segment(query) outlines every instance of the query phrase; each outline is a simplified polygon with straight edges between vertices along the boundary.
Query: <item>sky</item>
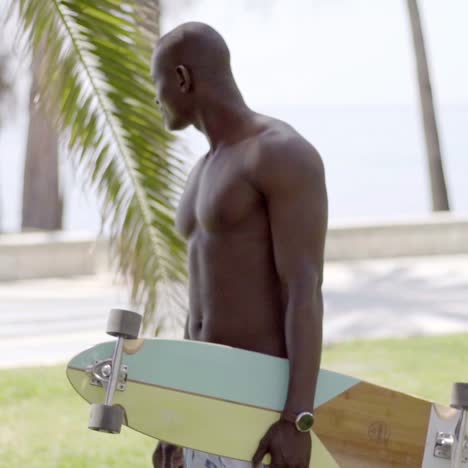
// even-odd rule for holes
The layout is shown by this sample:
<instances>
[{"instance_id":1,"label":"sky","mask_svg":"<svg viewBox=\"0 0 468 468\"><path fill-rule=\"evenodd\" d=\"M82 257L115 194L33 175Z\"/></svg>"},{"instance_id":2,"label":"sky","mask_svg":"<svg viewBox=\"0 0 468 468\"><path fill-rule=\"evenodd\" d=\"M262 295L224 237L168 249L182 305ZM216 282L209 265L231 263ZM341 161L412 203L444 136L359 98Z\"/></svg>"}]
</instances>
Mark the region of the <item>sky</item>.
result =
<instances>
[{"instance_id":1,"label":"sky","mask_svg":"<svg viewBox=\"0 0 468 468\"><path fill-rule=\"evenodd\" d=\"M255 104L322 105L411 105L417 97L413 49L405 0L236 0L163 0L163 16L162 29L164 33L184 21L203 21L216 28L225 38L231 50L233 69L240 87L247 99ZM465 48L468 43L468 2L464 0L419 0L436 98L443 104L468 104L468 55Z\"/></svg>"}]
</instances>

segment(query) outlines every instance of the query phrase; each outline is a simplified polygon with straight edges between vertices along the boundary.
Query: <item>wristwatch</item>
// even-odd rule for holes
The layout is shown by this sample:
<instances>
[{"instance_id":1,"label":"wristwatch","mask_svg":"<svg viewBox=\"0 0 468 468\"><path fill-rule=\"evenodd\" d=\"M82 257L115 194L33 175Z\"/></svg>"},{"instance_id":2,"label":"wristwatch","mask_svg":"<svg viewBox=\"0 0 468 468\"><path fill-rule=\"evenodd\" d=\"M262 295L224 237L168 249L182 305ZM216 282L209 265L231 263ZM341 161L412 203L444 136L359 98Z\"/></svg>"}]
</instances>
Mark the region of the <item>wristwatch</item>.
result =
<instances>
[{"instance_id":1,"label":"wristwatch","mask_svg":"<svg viewBox=\"0 0 468 468\"><path fill-rule=\"evenodd\" d=\"M295 424L296 429L300 432L309 432L313 425L315 418L312 412L305 411L298 414L288 413L282 413L281 419Z\"/></svg>"}]
</instances>

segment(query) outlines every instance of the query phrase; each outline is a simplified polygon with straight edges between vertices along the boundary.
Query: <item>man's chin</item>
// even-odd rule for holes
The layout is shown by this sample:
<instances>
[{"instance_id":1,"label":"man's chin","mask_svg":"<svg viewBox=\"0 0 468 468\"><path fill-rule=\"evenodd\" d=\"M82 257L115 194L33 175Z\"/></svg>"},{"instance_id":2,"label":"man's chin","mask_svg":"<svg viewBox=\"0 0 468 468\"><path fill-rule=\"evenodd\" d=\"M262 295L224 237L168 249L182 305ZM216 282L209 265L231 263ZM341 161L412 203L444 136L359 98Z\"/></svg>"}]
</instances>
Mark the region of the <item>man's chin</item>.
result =
<instances>
[{"instance_id":1,"label":"man's chin","mask_svg":"<svg viewBox=\"0 0 468 468\"><path fill-rule=\"evenodd\" d=\"M174 121L165 120L166 128L171 131L175 131L182 130L186 128L190 125L190 123L182 121Z\"/></svg>"}]
</instances>

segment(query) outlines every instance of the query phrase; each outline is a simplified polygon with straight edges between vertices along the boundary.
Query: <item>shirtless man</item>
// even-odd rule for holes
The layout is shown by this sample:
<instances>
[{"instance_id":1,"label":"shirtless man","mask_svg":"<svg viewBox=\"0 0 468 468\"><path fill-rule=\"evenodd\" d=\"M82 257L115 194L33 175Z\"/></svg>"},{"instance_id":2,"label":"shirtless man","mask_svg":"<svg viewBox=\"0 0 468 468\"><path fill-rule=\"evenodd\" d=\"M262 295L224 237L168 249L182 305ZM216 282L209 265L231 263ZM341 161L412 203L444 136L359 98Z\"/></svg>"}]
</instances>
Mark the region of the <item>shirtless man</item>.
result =
<instances>
[{"instance_id":1,"label":"shirtless man","mask_svg":"<svg viewBox=\"0 0 468 468\"><path fill-rule=\"evenodd\" d=\"M311 451L310 427L313 421L313 403L321 357L323 304L322 297L323 260L328 213L327 196L323 163L315 148L285 122L253 112L245 103L231 72L229 50L222 37L208 25L193 22L180 25L159 40L152 59L152 76L156 86L157 102L169 130L180 130L192 124L207 137L210 147L209 152L196 164L190 175L176 215L176 229L187 240L189 267L189 314L185 331L185 338L222 344L290 359L290 377L287 400L282 415L261 440L252 461L254 465L260 464L265 454L270 453L274 467L306 468L309 463ZM246 463L185 450L185 467L244 466ZM153 462L161 467L178 465L174 457L178 448L161 442L153 455ZM294 86L304 85L298 72L298 81Z\"/></svg>"}]
</instances>

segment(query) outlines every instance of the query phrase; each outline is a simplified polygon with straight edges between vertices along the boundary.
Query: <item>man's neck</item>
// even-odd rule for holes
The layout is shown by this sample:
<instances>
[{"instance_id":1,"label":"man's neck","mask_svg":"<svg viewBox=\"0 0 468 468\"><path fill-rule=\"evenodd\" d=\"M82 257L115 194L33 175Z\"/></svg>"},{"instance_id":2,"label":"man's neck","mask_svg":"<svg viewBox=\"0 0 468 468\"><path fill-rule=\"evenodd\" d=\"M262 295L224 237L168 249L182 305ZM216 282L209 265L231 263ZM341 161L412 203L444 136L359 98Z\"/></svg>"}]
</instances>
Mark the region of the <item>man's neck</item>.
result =
<instances>
[{"instance_id":1,"label":"man's neck","mask_svg":"<svg viewBox=\"0 0 468 468\"><path fill-rule=\"evenodd\" d=\"M198 111L195 127L205 135L210 145L210 152L216 151L220 146L232 144L242 140L252 132L252 119L254 112L247 107L240 94L234 96L218 98L214 96L210 99L204 102L203 108Z\"/></svg>"}]
</instances>

